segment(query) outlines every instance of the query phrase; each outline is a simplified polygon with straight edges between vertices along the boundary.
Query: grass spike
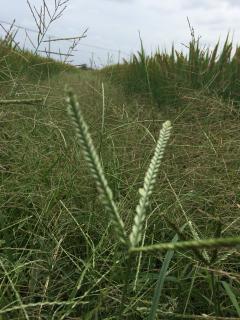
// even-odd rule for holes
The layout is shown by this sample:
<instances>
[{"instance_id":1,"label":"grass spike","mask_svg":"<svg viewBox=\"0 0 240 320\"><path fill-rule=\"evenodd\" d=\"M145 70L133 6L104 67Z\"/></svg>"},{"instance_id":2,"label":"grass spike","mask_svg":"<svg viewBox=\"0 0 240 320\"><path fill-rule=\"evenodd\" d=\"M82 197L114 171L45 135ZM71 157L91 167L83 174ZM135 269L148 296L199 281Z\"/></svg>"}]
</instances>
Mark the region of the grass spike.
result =
<instances>
[{"instance_id":1,"label":"grass spike","mask_svg":"<svg viewBox=\"0 0 240 320\"><path fill-rule=\"evenodd\" d=\"M113 199L113 195L111 190L106 179L98 156L92 141L89 131L88 127L84 119L76 96L71 90L67 90L67 94L66 101L68 106L67 110L70 117L75 128L76 135L81 146L82 147L85 159L89 167L96 184L96 186L100 196L100 200L109 214L113 225L119 240L124 244L128 242L124 227L124 224L119 214L118 209Z\"/></svg>"},{"instance_id":2,"label":"grass spike","mask_svg":"<svg viewBox=\"0 0 240 320\"><path fill-rule=\"evenodd\" d=\"M151 160L149 167L145 175L143 188L139 189L140 196L139 203L136 208L136 214L134 220L132 231L130 235L130 242L133 247L137 246L141 240L143 232L143 226L146 215L146 210L149 203L149 199L153 191L154 186L161 161L163 157L165 148L170 136L171 130L171 122L169 121L164 122L161 130L159 136L153 157Z\"/></svg>"}]
</instances>

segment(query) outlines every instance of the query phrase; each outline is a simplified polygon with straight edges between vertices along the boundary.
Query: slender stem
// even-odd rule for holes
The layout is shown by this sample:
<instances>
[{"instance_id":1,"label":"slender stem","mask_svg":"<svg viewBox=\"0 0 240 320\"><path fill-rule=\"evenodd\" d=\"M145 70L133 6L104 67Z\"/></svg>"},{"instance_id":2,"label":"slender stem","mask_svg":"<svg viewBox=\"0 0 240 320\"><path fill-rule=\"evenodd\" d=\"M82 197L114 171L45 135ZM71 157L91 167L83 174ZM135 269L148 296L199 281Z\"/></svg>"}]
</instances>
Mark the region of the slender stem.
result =
<instances>
[{"instance_id":1,"label":"slender stem","mask_svg":"<svg viewBox=\"0 0 240 320\"><path fill-rule=\"evenodd\" d=\"M162 243L148 246L140 247L133 247L129 249L129 252L137 252L146 251L144 252L159 250L157 251L176 250L178 249L181 250L198 248L199 249L208 248L210 249L220 247L231 247L240 246L240 237L230 237L228 238L221 238L201 240L183 241L175 243Z\"/></svg>"},{"instance_id":2,"label":"slender stem","mask_svg":"<svg viewBox=\"0 0 240 320\"><path fill-rule=\"evenodd\" d=\"M239 320L240 318L238 317L222 317L206 315L207 314L201 315L194 315L196 314L190 315L185 315L177 313L168 312L164 312L164 311L158 309L158 314L159 318L158 319L180 319L202 320ZM147 313L148 309L146 308L138 308L139 311L146 311Z\"/></svg>"},{"instance_id":3,"label":"slender stem","mask_svg":"<svg viewBox=\"0 0 240 320\"><path fill-rule=\"evenodd\" d=\"M17 104L31 104L40 103L44 101L44 99L43 98L39 98L37 99L25 99L19 100L15 99L7 100L0 100L0 105L3 104L1 105Z\"/></svg>"},{"instance_id":4,"label":"slender stem","mask_svg":"<svg viewBox=\"0 0 240 320\"><path fill-rule=\"evenodd\" d=\"M219 295L218 276L215 275L214 272L211 271L211 281L212 285L213 299L215 312L216 316L222 316L221 311L220 303L219 299Z\"/></svg>"},{"instance_id":5,"label":"slender stem","mask_svg":"<svg viewBox=\"0 0 240 320\"><path fill-rule=\"evenodd\" d=\"M122 293L120 308L118 319L121 320L123 319L123 315L126 303L127 297L129 294L130 281L134 263L134 255L128 252L124 262L124 285Z\"/></svg>"}]
</instances>

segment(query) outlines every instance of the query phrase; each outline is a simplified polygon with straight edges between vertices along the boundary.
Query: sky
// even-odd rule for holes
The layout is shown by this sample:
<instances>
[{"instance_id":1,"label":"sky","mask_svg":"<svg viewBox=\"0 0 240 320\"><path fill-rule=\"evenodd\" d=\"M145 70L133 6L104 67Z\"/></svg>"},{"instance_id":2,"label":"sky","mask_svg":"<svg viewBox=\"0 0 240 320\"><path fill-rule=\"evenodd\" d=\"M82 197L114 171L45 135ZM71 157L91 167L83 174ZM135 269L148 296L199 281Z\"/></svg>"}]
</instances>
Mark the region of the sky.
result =
<instances>
[{"instance_id":1,"label":"sky","mask_svg":"<svg viewBox=\"0 0 240 320\"><path fill-rule=\"evenodd\" d=\"M137 52L140 46L139 31L143 41L144 47L148 53L154 52L157 48L169 50L173 44L180 50L184 50L184 46L190 41L190 33L187 18L188 17L193 27L196 35L201 37L202 45L213 46L220 39L225 40L228 31L236 43L240 41L240 0L132 0L68 0L66 9L61 18L57 20L51 25L47 36L66 37L78 36L88 27L87 37L82 39L73 59L73 64L94 63L98 66L114 63L123 58L128 59L131 54ZM15 19L17 25L36 30L36 25L27 4L27 0L0 0L0 21L11 22ZM51 51L67 52L70 42L60 42L52 46ZM26 47L31 48L31 42L27 40L25 31L21 29L18 33L18 41ZM28 0L39 9L43 0ZM45 0L50 10L53 9L55 0ZM32 40L36 44L36 33L28 32ZM4 31L0 30L0 35L4 35ZM5 28L9 27L2 23Z\"/></svg>"}]
</instances>

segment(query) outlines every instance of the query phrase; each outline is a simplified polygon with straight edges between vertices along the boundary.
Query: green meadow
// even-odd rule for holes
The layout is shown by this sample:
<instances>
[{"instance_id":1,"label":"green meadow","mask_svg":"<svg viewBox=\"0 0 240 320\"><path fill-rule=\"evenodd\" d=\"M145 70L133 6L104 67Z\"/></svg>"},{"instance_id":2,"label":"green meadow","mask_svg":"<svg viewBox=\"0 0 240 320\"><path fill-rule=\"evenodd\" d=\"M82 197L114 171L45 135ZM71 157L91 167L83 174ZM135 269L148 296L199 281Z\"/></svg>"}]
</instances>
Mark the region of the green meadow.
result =
<instances>
[{"instance_id":1,"label":"green meadow","mask_svg":"<svg viewBox=\"0 0 240 320\"><path fill-rule=\"evenodd\" d=\"M221 47L219 43L213 48L203 48L193 36L185 53L175 50L146 54L142 40L140 50L127 61L98 70L83 70L12 47L2 40L0 44L0 179L0 319L110 320L119 319L139 320L172 319L232 320L240 318L240 183L240 48L234 48L228 37Z\"/></svg>"}]
</instances>

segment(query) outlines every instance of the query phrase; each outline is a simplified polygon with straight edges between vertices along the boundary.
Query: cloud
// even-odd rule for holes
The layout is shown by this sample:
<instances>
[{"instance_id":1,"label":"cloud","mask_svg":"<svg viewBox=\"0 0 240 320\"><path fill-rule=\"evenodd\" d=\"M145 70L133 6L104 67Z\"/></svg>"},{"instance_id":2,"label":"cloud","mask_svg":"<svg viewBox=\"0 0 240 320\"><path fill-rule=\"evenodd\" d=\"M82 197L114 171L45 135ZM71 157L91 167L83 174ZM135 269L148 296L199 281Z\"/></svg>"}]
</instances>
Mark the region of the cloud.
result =
<instances>
[{"instance_id":1,"label":"cloud","mask_svg":"<svg viewBox=\"0 0 240 320\"><path fill-rule=\"evenodd\" d=\"M181 1L182 5L182 9L198 10L201 9L213 9L218 7L224 4L225 0L211 0L213 1L204 0L198 1L200 0L183 0Z\"/></svg>"},{"instance_id":2,"label":"cloud","mask_svg":"<svg viewBox=\"0 0 240 320\"><path fill-rule=\"evenodd\" d=\"M201 8L208 9L216 9L220 7L225 7L226 9L226 6L233 7L240 7L240 1L238 0L210 0L212 1L206 0L182 0L182 8L184 9L188 9L197 10Z\"/></svg>"},{"instance_id":3,"label":"cloud","mask_svg":"<svg viewBox=\"0 0 240 320\"><path fill-rule=\"evenodd\" d=\"M240 7L240 3L239 0L225 0L226 2L227 3L232 6L235 6Z\"/></svg>"},{"instance_id":4,"label":"cloud","mask_svg":"<svg viewBox=\"0 0 240 320\"><path fill-rule=\"evenodd\" d=\"M49 33L58 36L74 36L80 34L87 27L89 27L87 38L82 40L79 50L75 59L77 63L87 63L93 54L96 59L107 60L108 54L113 55L118 59L118 51L129 53L136 52L139 48L138 30L140 30L145 48L148 52L153 51L159 46L161 48L170 48L173 41L177 48L183 49L182 43L188 43L190 36L187 17L189 17L191 24L195 29L196 35L201 35L204 43L211 44L215 44L219 37L224 39L228 31L232 31L236 30L234 37L236 39L240 38L240 0L171 0L167 1L151 0L70 0L68 7L61 18L50 28ZM0 0L1 6L0 19L10 21L15 17L17 23L34 29L34 22L27 6L25 0ZM40 0L30 0L31 3L39 5ZM62 43L61 46L62 52L68 46ZM45 0L50 4L53 0ZM21 7L18 2L23 2ZM113 51L108 51L108 48L113 49ZM96 47L103 47L106 49L101 49Z\"/></svg>"},{"instance_id":5,"label":"cloud","mask_svg":"<svg viewBox=\"0 0 240 320\"><path fill-rule=\"evenodd\" d=\"M165 1L147 0L140 0L139 2L139 6L144 9L147 10L157 11L159 13L170 13L170 14L177 11L181 8L181 1L177 0Z\"/></svg>"},{"instance_id":6,"label":"cloud","mask_svg":"<svg viewBox=\"0 0 240 320\"><path fill-rule=\"evenodd\" d=\"M115 2L121 4L119 3L130 4L136 1L134 0L105 0L103 1L110 2Z\"/></svg>"}]
</instances>

